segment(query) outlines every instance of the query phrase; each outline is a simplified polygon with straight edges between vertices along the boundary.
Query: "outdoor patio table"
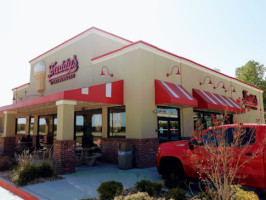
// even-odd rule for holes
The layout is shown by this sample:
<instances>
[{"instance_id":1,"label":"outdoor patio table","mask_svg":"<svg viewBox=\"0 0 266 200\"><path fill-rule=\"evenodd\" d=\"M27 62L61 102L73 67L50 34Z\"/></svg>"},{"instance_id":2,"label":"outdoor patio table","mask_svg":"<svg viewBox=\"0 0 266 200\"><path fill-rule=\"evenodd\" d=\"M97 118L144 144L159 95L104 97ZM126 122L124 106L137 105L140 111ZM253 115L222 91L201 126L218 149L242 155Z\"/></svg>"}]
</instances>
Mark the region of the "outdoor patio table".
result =
<instances>
[{"instance_id":1,"label":"outdoor patio table","mask_svg":"<svg viewBox=\"0 0 266 200\"><path fill-rule=\"evenodd\" d=\"M76 150L76 155L77 159L75 160L79 163L77 164L83 164L89 166L93 166L95 164L96 160L96 158L100 157L102 155L99 153L93 153L91 152L95 150L99 147L96 146L94 147L76 147L75 152Z\"/></svg>"}]
</instances>

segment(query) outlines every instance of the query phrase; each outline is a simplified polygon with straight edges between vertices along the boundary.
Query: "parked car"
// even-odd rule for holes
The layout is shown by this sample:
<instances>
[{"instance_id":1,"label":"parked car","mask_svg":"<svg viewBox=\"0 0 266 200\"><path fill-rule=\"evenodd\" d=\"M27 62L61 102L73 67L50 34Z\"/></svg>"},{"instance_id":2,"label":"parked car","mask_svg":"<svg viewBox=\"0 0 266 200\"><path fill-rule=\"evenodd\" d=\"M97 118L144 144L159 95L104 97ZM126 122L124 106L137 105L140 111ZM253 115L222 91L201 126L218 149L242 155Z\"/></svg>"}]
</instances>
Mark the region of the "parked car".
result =
<instances>
[{"instance_id":1,"label":"parked car","mask_svg":"<svg viewBox=\"0 0 266 200\"><path fill-rule=\"evenodd\" d=\"M187 178L199 178L199 177L191 161L190 156L191 154L195 153L195 146L204 144L195 143L192 139L188 141L182 141L168 142L160 144L158 149L157 156L157 168L159 173L165 181L166 186L170 187L174 187L181 183ZM241 183L246 186L259 188L266 189L266 146L264 142L263 146L262 153L256 156L250 161L240 168L237 172L238 176L244 177ZM253 137L250 141L248 150L244 149L249 152L244 152L241 158L243 161L250 158L253 154L260 147L261 149L261 141L265 141L266 133L266 124L243 124L243 129L247 130L246 133L248 133L248 130L253 130ZM233 134L237 124L232 125L227 125L219 126L229 133ZM214 130L211 128L206 130L207 132ZM239 148L243 148L240 144ZM242 141L245 142L245 139Z\"/></svg>"}]
</instances>

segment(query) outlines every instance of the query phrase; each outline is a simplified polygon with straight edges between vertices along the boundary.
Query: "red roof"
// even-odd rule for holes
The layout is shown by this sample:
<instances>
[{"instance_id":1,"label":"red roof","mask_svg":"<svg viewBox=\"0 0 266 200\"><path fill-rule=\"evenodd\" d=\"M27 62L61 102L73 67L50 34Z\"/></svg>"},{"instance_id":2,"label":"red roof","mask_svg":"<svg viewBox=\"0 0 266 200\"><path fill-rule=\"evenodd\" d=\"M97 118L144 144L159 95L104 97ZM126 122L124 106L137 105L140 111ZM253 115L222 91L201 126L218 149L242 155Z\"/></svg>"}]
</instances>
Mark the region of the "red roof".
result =
<instances>
[{"instance_id":1,"label":"red roof","mask_svg":"<svg viewBox=\"0 0 266 200\"><path fill-rule=\"evenodd\" d=\"M181 105L187 107L195 107L198 105L197 100L193 97L180 85L167 82L158 80L155 80L155 103L156 105L169 104L176 104Z\"/></svg>"},{"instance_id":2,"label":"red roof","mask_svg":"<svg viewBox=\"0 0 266 200\"><path fill-rule=\"evenodd\" d=\"M112 82L109 83L82 88L72 90L64 91L49 95L32 99L1 107L0 108L0 112L5 111L26 107L34 105L42 104L46 103L53 102L60 100L72 100L89 102L102 103L110 104L123 105L123 80Z\"/></svg>"},{"instance_id":3,"label":"red roof","mask_svg":"<svg viewBox=\"0 0 266 200\"><path fill-rule=\"evenodd\" d=\"M242 112L244 111L237 102L230 97L225 96L209 92L203 91L204 90L193 89L193 95L198 101L198 106L197 108L221 110L227 110L233 112Z\"/></svg>"}]
</instances>

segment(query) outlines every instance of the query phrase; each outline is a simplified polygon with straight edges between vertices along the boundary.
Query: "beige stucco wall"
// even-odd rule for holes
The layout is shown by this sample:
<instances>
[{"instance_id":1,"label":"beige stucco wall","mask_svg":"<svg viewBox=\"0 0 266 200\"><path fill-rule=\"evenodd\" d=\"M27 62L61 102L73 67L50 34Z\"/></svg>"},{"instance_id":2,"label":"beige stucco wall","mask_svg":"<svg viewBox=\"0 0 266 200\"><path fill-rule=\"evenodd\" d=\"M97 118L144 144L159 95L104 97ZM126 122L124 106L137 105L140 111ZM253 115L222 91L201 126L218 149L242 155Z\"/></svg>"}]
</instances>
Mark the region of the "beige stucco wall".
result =
<instances>
[{"instance_id":1,"label":"beige stucco wall","mask_svg":"<svg viewBox=\"0 0 266 200\"><path fill-rule=\"evenodd\" d=\"M19 95L27 94L29 98L36 98L36 95L40 95L36 91L36 82L34 76L33 68L37 62L42 61L46 64L46 72L47 76L49 64L55 61L59 64L68 58L72 59L73 55L77 55L79 65L79 69L76 73L76 78L52 85L51 86L46 77L46 91L41 95L47 95L62 91L106 83L113 81L124 80L124 104L126 107L126 138L157 138L157 115L154 111L158 108L155 104L155 100L154 79L180 84L191 94L193 88L207 91L231 97L235 99L242 96L242 90L247 90L250 94L257 95L259 102L258 108L263 108L262 99L262 93L255 89L234 81L223 76L205 69L201 69L193 63L183 60L175 58L172 59L161 56L143 49L136 49L124 54L96 64L92 64L91 59L102 54L123 46L123 44L95 34L92 34L63 48L53 53L35 60L31 62L30 86L26 90L20 91ZM174 105L174 107L180 108L181 120L181 128L183 137L191 136L193 131L193 107L184 108L180 105ZM240 120L243 122L255 122L260 115L263 122L264 119L259 110L253 110L242 116ZM103 117L103 121L102 133L103 137L107 137L107 107L102 107ZM216 89L212 88L221 80L227 89L231 84L235 86L237 93L225 92L221 85ZM175 65L180 66L181 72L181 76L171 76L167 77L165 73L170 73L171 69ZM107 66L114 77L106 76L100 76L102 66ZM214 85L203 84L202 86L198 84L203 81L206 76L210 76ZM69 132L67 137L72 138ZM58 138L63 138L58 134ZM58 117L58 119L64 115Z\"/></svg>"}]
</instances>

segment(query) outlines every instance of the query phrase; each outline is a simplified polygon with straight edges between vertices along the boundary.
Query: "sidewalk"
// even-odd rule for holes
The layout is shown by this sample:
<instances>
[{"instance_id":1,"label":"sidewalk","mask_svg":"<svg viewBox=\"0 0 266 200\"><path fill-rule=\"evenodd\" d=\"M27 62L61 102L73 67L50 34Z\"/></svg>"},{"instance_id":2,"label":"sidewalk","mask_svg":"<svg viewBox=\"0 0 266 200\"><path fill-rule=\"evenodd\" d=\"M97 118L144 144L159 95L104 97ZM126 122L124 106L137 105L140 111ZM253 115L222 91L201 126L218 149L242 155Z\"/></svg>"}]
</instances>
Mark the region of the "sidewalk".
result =
<instances>
[{"instance_id":1,"label":"sidewalk","mask_svg":"<svg viewBox=\"0 0 266 200\"><path fill-rule=\"evenodd\" d=\"M157 173L157 169L155 167L151 168L140 169L120 170L117 165L112 165L110 164L97 162L95 166L91 167L80 167L76 168L76 172L72 174L67 175L63 175L64 179L48 182L26 186L19 188L33 195L41 200L60 200L58 199L70 200L86 198L92 198L98 196L97 189L102 182L109 181L113 180L121 182L127 188L133 187L136 182L144 179L153 181L157 181L161 179L161 176Z\"/></svg>"}]
</instances>

